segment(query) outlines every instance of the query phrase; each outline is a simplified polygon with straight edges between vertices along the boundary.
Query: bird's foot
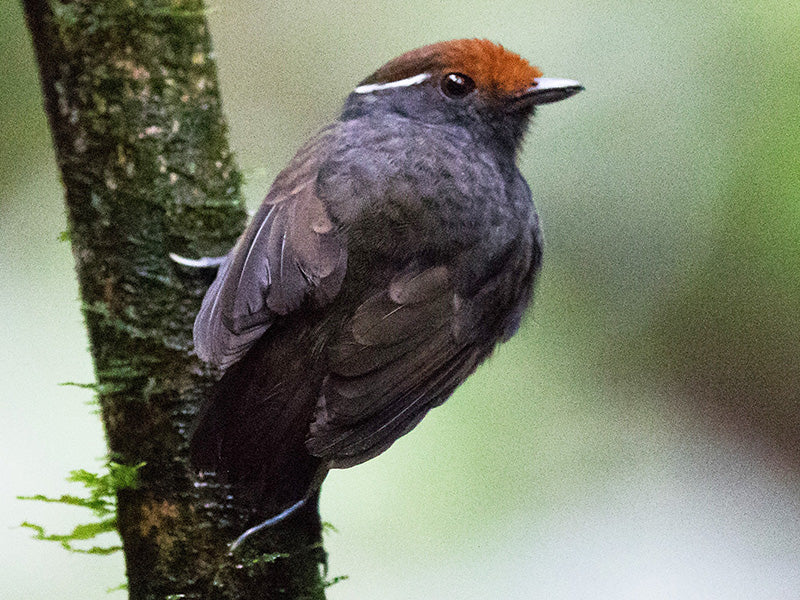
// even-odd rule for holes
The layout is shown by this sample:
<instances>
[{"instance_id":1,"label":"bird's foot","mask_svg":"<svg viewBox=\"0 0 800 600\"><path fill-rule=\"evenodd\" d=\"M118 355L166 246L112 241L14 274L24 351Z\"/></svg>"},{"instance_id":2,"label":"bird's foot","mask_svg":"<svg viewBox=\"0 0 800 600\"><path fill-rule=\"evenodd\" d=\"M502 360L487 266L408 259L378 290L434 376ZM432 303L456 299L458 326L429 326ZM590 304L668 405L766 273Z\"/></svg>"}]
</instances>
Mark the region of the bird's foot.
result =
<instances>
[{"instance_id":1,"label":"bird's foot","mask_svg":"<svg viewBox=\"0 0 800 600\"><path fill-rule=\"evenodd\" d=\"M219 268L226 258L226 256L208 257L202 257L195 259L184 257L174 253L169 253L170 259L174 262L185 267L202 269L205 268Z\"/></svg>"}]
</instances>

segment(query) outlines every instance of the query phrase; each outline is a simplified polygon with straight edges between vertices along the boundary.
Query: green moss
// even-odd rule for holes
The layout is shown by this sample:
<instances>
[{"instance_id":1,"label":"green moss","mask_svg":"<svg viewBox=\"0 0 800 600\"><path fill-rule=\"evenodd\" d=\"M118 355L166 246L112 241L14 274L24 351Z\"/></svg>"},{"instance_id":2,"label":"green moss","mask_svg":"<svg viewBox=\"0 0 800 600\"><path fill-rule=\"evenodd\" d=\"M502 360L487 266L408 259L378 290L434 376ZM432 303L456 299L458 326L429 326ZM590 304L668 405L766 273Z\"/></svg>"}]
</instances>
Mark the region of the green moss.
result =
<instances>
[{"instance_id":1,"label":"green moss","mask_svg":"<svg viewBox=\"0 0 800 600\"><path fill-rule=\"evenodd\" d=\"M77 387L77 388L91 390L98 394L110 394L126 390L126 387L115 383L91 383L69 382L63 382L58 385L64 386ZM96 399L91 402L96 403Z\"/></svg>"},{"instance_id":2,"label":"green moss","mask_svg":"<svg viewBox=\"0 0 800 600\"><path fill-rule=\"evenodd\" d=\"M287 558L291 555L287 553L267 553L258 556L254 558L243 561L243 566L253 566L261 564L269 564L274 562L281 558Z\"/></svg>"},{"instance_id":3,"label":"green moss","mask_svg":"<svg viewBox=\"0 0 800 600\"><path fill-rule=\"evenodd\" d=\"M74 546L73 542L89 540L99 535L116 531L116 518L109 518L99 522L78 525L69 534L47 534L42 526L28 522L23 522L20 526L32 529L36 532L34 539L59 542L63 548L71 552L100 555L107 555L122 550L122 546L95 546L85 549ZM26 499L41 499L35 497Z\"/></svg>"},{"instance_id":4,"label":"green moss","mask_svg":"<svg viewBox=\"0 0 800 600\"><path fill-rule=\"evenodd\" d=\"M349 579L349 575L342 575L340 576L336 576L329 579L322 580L322 588L325 589L345 580Z\"/></svg>"},{"instance_id":5,"label":"green moss","mask_svg":"<svg viewBox=\"0 0 800 600\"><path fill-rule=\"evenodd\" d=\"M102 534L116 532L116 493L121 490L137 488L138 472L144 465L144 462L131 466L109 461L106 466L107 472L100 474L81 469L72 471L67 479L69 482L82 483L88 492L87 496L79 496L67 494L54 498L39 494L32 496L18 496L18 499L61 504L80 507L91 510L97 520L92 522L78 525L68 534L47 534L43 526L26 521L20 525L35 531L34 539L58 542L66 549L71 552L106 555L121 550L121 546L96 546L86 549L74 546L74 542L90 540Z\"/></svg>"}]
</instances>

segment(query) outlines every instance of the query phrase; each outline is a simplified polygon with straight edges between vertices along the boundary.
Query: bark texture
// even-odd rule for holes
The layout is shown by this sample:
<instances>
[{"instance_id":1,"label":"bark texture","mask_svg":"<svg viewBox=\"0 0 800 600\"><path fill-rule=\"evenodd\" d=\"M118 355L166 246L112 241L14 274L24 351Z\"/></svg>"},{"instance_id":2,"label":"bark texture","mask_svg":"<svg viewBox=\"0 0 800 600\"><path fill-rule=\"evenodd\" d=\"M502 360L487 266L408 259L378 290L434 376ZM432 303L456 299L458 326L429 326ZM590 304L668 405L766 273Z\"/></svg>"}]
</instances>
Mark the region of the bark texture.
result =
<instances>
[{"instance_id":1,"label":"bark texture","mask_svg":"<svg viewBox=\"0 0 800 600\"><path fill-rule=\"evenodd\" d=\"M124 548L131 599L178 598L324 598L322 531L315 503L279 527L253 537L232 556L227 545L242 531L248 515L213 477L197 481L187 463L187 434L199 404L215 377L192 354L191 328L194 316L213 274L179 267L168 258L169 251L188 256L217 255L230 249L247 219L239 193L240 178L228 146L203 3L198 0L91 1L22 0L39 65L45 105L65 192L69 229L98 384L101 409L111 458L128 466L144 462L137 489L119 491L118 525Z\"/></svg>"}]
</instances>

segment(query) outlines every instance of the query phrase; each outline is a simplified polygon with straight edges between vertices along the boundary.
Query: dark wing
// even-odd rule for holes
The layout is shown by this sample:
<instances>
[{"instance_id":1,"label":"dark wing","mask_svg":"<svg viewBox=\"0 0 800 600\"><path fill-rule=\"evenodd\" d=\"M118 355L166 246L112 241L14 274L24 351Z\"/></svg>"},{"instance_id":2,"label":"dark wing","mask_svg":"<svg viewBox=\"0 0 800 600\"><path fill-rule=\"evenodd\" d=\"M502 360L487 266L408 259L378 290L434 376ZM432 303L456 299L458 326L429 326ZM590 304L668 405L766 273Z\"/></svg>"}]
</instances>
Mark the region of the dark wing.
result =
<instances>
[{"instance_id":1,"label":"dark wing","mask_svg":"<svg viewBox=\"0 0 800 600\"><path fill-rule=\"evenodd\" d=\"M324 133L304 148L278 177L260 209L221 267L214 282L206 294L194 325L195 348L199 357L224 369L239 360L266 331L278 315L284 315L296 309L309 297L319 305L329 302L339 291L346 269L346 248L342 234L336 230L323 203L316 194L316 181L319 165L327 155L327 139Z\"/></svg>"},{"instance_id":2,"label":"dark wing","mask_svg":"<svg viewBox=\"0 0 800 600\"><path fill-rule=\"evenodd\" d=\"M324 383L306 446L310 453L329 461L332 467L345 467L360 463L384 451L398 438L412 429L430 409L442 403L491 352L497 342L505 336L509 315L522 310L518 305L527 303L529 295L522 287L529 286L537 265L532 265L530 249L523 244L494 276L489 278L472 298L462 298L455 290L451 268L440 266L419 270L410 269L394 277L388 288L372 296L361 304L330 351L329 374Z\"/></svg>"}]
</instances>

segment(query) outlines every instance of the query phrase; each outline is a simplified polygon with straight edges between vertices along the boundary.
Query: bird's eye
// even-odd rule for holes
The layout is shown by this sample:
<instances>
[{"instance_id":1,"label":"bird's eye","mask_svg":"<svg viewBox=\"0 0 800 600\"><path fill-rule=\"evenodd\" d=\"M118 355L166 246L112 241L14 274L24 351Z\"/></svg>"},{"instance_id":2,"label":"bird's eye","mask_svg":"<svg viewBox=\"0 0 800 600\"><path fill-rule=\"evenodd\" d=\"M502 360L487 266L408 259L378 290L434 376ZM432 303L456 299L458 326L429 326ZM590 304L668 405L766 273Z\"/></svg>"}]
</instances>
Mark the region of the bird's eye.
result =
<instances>
[{"instance_id":1,"label":"bird's eye","mask_svg":"<svg viewBox=\"0 0 800 600\"><path fill-rule=\"evenodd\" d=\"M441 88L444 94L451 98L457 99L462 98L470 94L475 88L475 83L472 78L461 73L449 73L442 79Z\"/></svg>"}]
</instances>

